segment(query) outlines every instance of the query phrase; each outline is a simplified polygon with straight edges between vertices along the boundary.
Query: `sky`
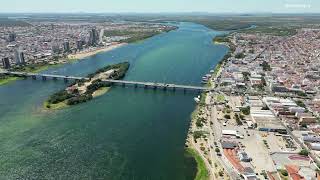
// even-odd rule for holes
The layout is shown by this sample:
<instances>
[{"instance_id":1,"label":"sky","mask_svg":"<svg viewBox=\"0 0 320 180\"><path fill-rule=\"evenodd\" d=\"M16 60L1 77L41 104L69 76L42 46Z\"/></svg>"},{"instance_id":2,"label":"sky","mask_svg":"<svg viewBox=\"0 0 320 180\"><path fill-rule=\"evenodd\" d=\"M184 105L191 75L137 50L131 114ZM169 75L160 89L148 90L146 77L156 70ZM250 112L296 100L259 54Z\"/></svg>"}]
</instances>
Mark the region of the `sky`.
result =
<instances>
[{"instance_id":1,"label":"sky","mask_svg":"<svg viewBox=\"0 0 320 180\"><path fill-rule=\"evenodd\" d=\"M146 13L184 12L197 12L220 13L320 13L320 0L0 0L0 13L17 12L31 12L42 13L51 12L64 13L68 12L75 13L79 12L98 13L123 13L127 12Z\"/></svg>"}]
</instances>

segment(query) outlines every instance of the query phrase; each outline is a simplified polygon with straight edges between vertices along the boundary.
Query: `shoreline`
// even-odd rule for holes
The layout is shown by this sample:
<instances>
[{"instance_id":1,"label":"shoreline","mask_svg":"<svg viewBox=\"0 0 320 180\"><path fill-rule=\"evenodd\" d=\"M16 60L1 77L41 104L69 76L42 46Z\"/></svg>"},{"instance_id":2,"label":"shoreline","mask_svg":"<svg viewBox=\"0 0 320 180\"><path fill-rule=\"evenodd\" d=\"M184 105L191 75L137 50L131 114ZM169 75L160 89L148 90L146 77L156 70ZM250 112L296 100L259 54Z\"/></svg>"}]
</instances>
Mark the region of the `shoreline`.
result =
<instances>
[{"instance_id":1,"label":"shoreline","mask_svg":"<svg viewBox=\"0 0 320 180\"><path fill-rule=\"evenodd\" d=\"M194 110L191 115L191 120L189 130L187 135L186 144L186 151L191 154L196 161L197 165L197 173L195 179L196 180L206 180L217 179L214 168L219 168L214 166L213 167L213 162L205 157L204 153L202 152L201 147L199 148L196 144L197 139L194 138L194 132L198 131L199 133L199 130L196 125L197 119L200 115L202 111L209 113L205 106L207 95L207 93L201 93L201 97L200 101L196 106ZM226 59L231 52L230 46L227 43L217 42L213 40L213 44L218 45L224 45L228 47L229 49L224 56L217 64L214 68L214 72L209 74L212 74L212 76L208 82L208 84L203 86L208 86L215 87L215 84L212 84L211 80L217 78L221 72L221 71L224 67L224 63ZM193 153L188 152L193 150Z\"/></svg>"},{"instance_id":2,"label":"shoreline","mask_svg":"<svg viewBox=\"0 0 320 180\"><path fill-rule=\"evenodd\" d=\"M128 44L129 43L119 43L117 44L116 44L93 50L87 50L86 52L82 52L74 54L70 54L66 59L62 58L60 58L57 64L51 64L39 65L39 67L33 70L27 70L26 72L34 73L38 73L39 72L44 71L52 67L59 66L68 63L72 61L76 61L93 56L100 53L105 52L111 51L115 49L119 48ZM22 79L18 77L9 76L2 79L0 77L0 86L5 85L20 79ZM61 63L64 61L65 61L65 63Z\"/></svg>"},{"instance_id":3,"label":"shoreline","mask_svg":"<svg viewBox=\"0 0 320 180\"><path fill-rule=\"evenodd\" d=\"M67 57L67 60L78 60L93 56L100 53L105 52L111 51L115 49L119 48L128 44L129 43L119 43L115 44L112 45L108 46L107 46L93 50L91 49L90 51L90 49L77 53L73 54L69 54Z\"/></svg>"}]
</instances>

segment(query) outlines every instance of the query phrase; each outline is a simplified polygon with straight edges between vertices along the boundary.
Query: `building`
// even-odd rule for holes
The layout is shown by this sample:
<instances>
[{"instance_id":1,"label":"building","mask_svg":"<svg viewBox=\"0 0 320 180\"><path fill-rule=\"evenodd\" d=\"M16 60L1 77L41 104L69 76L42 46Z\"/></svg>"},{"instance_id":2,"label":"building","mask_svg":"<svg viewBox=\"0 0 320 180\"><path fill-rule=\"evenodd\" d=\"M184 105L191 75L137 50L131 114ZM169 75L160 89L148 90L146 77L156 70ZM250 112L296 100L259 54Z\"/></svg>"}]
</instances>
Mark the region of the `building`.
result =
<instances>
[{"instance_id":1,"label":"building","mask_svg":"<svg viewBox=\"0 0 320 180\"><path fill-rule=\"evenodd\" d=\"M296 117L299 119L299 123L300 125L305 124L307 125L312 124L317 122L317 118L315 117L310 113L296 113Z\"/></svg>"},{"instance_id":2,"label":"building","mask_svg":"<svg viewBox=\"0 0 320 180\"><path fill-rule=\"evenodd\" d=\"M2 59L3 68L5 69L9 69L11 67L10 62L8 57Z\"/></svg>"},{"instance_id":3,"label":"building","mask_svg":"<svg viewBox=\"0 0 320 180\"><path fill-rule=\"evenodd\" d=\"M16 34L14 33L10 33L8 36L8 42L14 42L16 39Z\"/></svg>"},{"instance_id":4,"label":"building","mask_svg":"<svg viewBox=\"0 0 320 180\"><path fill-rule=\"evenodd\" d=\"M24 52L21 51L17 49L15 52L15 60L17 65L21 65L25 64L25 59Z\"/></svg>"},{"instance_id":5,"label":"building","mask_svg":"<svg viewBox=\"0 0 320 180\"><path fill-rule=\"evenodd\" d=\"M52 47L52 52L55 54L60 54L60 49L59 45L55 44L53 44Z\"/></svg>"},{"instance_id":6,"label":"building","mask_svg":"<svg viewBox=\"0 0 320 180\"><path fill-rule=\"evenodd\" d=\"M69 41L65 41L63 44L63 48L65 53L68 52L70 52L70 45Z\"/></svg>"},{"instance_id":7,"label":"building","mask_svg":"<svg viewBox=\"0 0 320 180\"><path fill-rule=\"evenodd\" d=\"M82 40L77 40L76 44L77 50L82 50L83 49L83 45L86 43Z\"/></svg>"},{"instance_id":8,"label":"building","mask_svg":"<svg viewBox=\"0 0 320 180\"><path fill-rule=\"evenodd\" d=\"M247 154L246 152L238 152L238 156L240 160L240 161L247 162L251 162L252 160Z\"/></svg>"},{"instance_id":9,"label":"building","mask_svg":"<svg viewBox=\"0 0 320 180\"><path fill-rule=\"evenodd\" d=\"M99 36L98 31L94 28L92 28L89 33L89 39L88 44L89 46L93 46L97 45L99 40Z\"/></svg>"}]
</instances>

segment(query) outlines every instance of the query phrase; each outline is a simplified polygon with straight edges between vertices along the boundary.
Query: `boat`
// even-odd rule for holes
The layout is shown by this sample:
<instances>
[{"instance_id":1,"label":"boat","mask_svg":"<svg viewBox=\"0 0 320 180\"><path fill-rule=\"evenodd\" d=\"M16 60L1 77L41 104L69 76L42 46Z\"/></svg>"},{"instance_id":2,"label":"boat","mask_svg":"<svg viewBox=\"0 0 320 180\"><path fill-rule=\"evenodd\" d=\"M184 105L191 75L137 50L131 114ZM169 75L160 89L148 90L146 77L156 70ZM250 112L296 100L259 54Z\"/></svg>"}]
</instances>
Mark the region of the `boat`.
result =
<instances>
[{"instance_id":1,"label":"boat","mask_svg":"<svg viewBox=\"0 0 320 180\"><path fill-rule=\"evenodd\" d=\"M196 97L195 96L194 101L197 103L201 102L200 101L200 96Z\"/></svg>"}]
</instances>

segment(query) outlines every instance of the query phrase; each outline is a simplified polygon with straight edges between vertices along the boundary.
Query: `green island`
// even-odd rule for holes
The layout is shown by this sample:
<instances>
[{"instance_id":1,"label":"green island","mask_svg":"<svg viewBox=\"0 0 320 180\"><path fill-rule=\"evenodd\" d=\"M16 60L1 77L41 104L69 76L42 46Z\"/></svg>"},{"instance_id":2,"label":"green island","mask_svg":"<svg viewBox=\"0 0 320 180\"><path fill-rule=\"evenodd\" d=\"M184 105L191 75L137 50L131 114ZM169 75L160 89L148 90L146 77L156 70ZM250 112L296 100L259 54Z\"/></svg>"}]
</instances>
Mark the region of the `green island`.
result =
<instances>
[{"instance_id":1,"label":"green island","mask_svg":"<svg viewBox=\"0 0 320 180\"><path fill-rule=\"evenodd\" d=\"M50 96L47 101L44 102L44 107L47 109L59 109L70 106L82 103L89 101L94 98L102 95L108 91L112 84L108 82L104 82L104 80L111 79L118 80L124 78L125 75L130 65L128 61L121 63L110 65L100 69L93 73L88 75L88 80L78 80L73 83L66 88Z\"/></svg>"}]
</instances>

